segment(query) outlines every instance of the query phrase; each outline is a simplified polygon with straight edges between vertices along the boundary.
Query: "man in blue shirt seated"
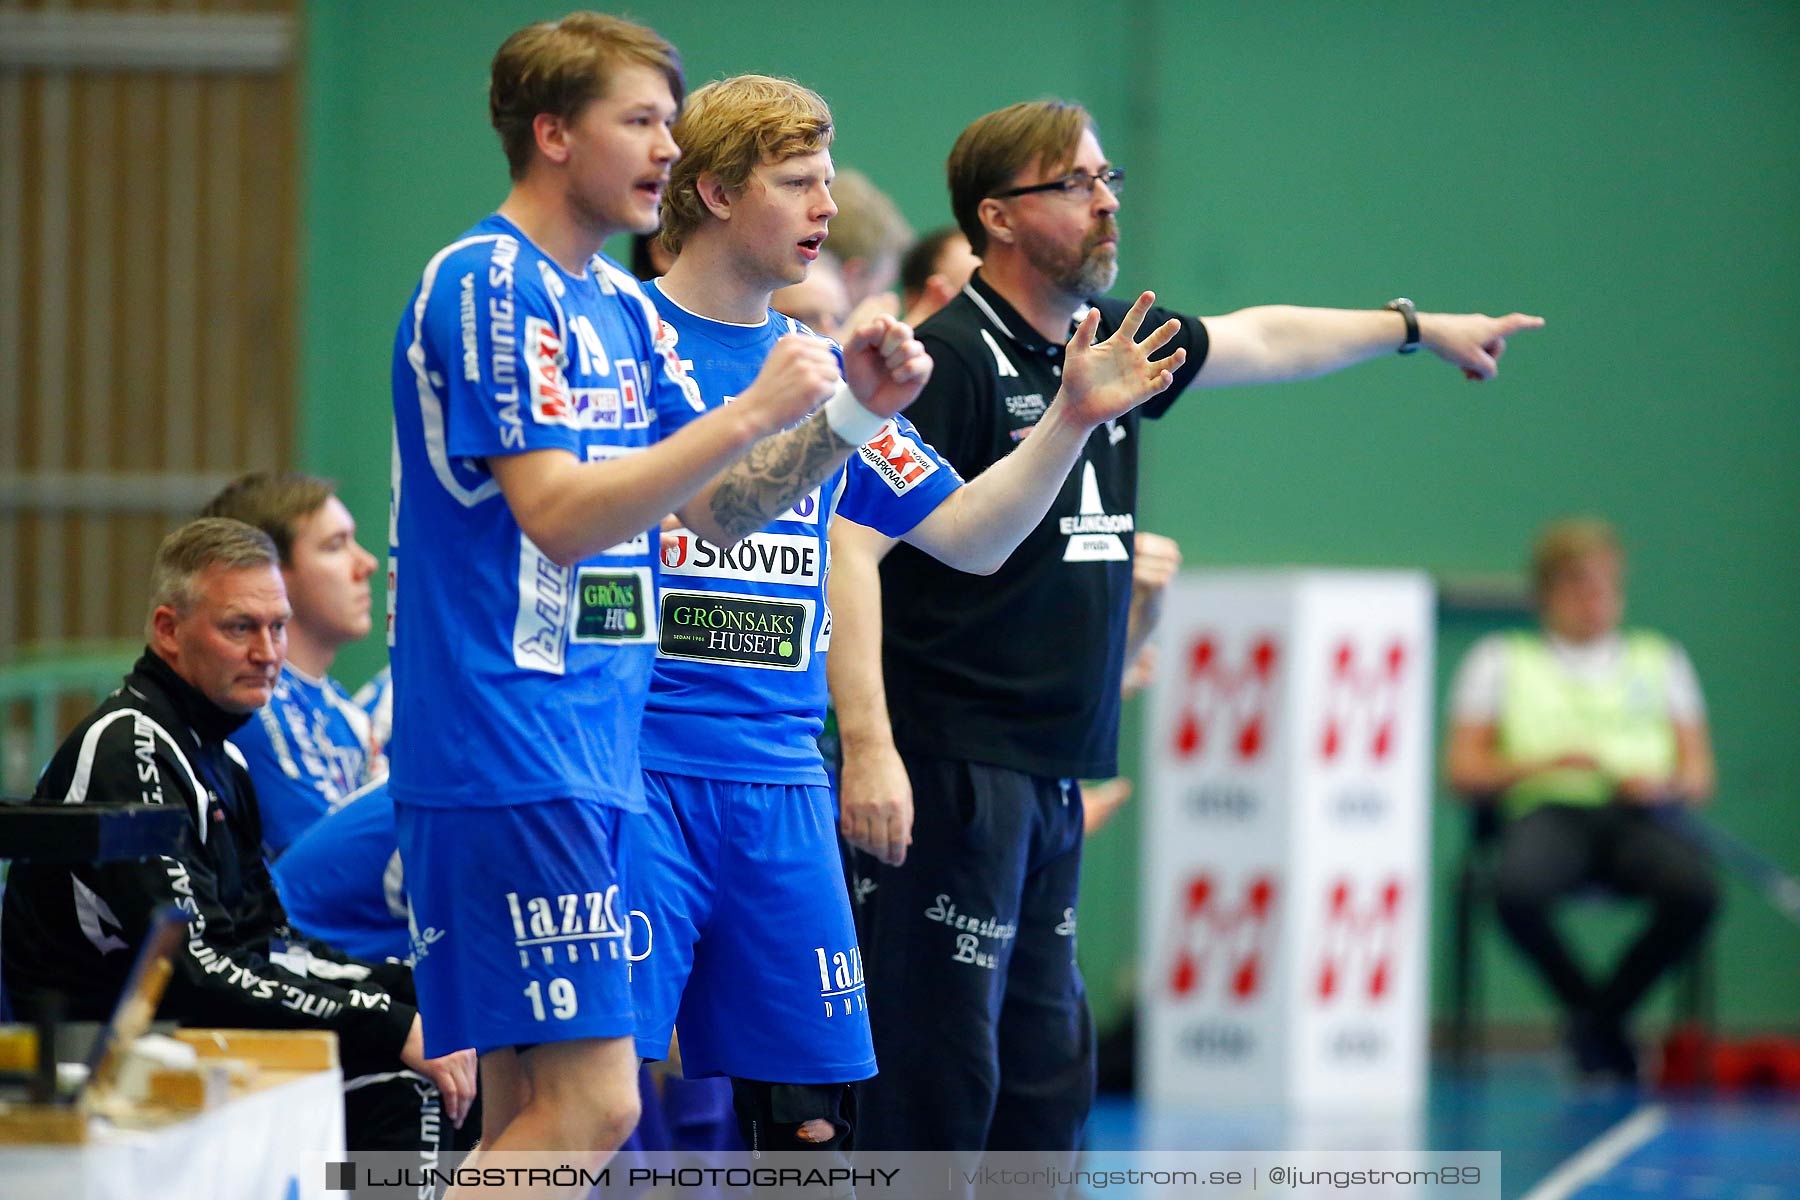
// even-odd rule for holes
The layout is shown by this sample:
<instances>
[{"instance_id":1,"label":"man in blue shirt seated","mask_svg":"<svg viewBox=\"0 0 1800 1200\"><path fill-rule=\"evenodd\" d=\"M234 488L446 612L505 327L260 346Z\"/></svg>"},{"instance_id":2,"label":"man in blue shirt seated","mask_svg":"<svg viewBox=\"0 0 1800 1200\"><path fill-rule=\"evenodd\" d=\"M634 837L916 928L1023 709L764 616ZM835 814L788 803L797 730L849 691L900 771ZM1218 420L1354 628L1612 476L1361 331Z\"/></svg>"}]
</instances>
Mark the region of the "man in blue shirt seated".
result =
<instances>
[{"instance_id":1,"label":"man in blue shirt seated","mask_svg":"<svg viewBox=\"0 0 1800 1200\"><path fill-rule=\"evenodd\" d=\"M328 672L341 648L367 636L372 627L370 582L377 560L356 541L356 523L329 481L302 474L254 472L235 479L207 505L202 515L233 518L260 529L277 545L283 579L294 614L288 633L288 654L270 701L230 740L244 755L257 788L268 858L277 860L298 836L361 789L386 777L386 758L371 717ZM371 704L378 704L386 671L368 689Z\"/></svg>"}]
</instances>

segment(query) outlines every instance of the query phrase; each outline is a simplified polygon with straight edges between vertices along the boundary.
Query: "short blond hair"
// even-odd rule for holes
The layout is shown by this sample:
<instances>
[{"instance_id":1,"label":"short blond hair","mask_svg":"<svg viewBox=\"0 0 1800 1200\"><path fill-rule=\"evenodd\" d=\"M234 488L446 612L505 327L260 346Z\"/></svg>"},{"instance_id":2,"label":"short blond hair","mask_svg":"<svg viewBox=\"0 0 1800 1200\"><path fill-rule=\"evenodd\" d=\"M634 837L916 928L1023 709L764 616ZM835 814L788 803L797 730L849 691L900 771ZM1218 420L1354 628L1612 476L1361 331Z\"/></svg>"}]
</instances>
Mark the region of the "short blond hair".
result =
<instances>
[{"instance_id":1,"label":"short blond hair","mask_svg":"<svg viewBox=\"0 0 1800 1200\"><path fill-rule=\"evenodd\" d=\"M159 546L153 562L149 605L146 621L146 637L154 641L154 612L166 605L180 615L186 615L194 605L194 580L213 567L232 570L280 566L280 555L273 540L260 529L235 519L223 517L202 517L187 523L166 537Z\"/></svg>"},{"instance_id":2,"label":"short blond hair","mask_svg":"<svg viewBox=\"0 0 1800 1200\"><path fill-rule=\"evenodd\" d=\"M577 11L558 20L529 25L506 38L491 63L489 101L491 123L500 136L514 181L525 178L535 146L534 120L541 112L572 120L588 103L605 95L613 72L623 65L642 65L662 73L678 106L683 100L685 84L680 57L673 46L650 28L622 18L589 11Z\"/></svg>"},{"instance_id":3,"label":"short blond hair","mask_svg":"<svg viewBox=\"0 0 1800 1200\"><path fill-rule=\"evenodd\" d=\"M1076 103L1048 99L1011 105L976 119L960 134L947 160L946 171L953 215L977 257L987 253L987 234L979 215L980 202L1010 185L1019 173L1035 165L1048 176L1061 173L1073 162L1083 132L1098 131L1089 112Z\"/></svg>"},{"instance_id":4,"label":"short blond hair","mask_svg":"<svg viewBox=\"0 0 1800 1200\"><path fill-rule=\"evenodd\" d=\"M709 213L697 190L701 175L710 174L731 190L744 187L757 167L828 149L835 133L829 107L817 93L791 80L747 73L708 84L694 91L672 133L683 154L673 167L663 201L661 238L665 247L676 254Z\"/></svg>"},{"instance_id":5,"label":"short blond hair","mask_svg":"<svg viewBox=\"0 0 1800 1200\"><path fill-rule=\"evenodd\" d=\"M1572 565L1597 554L1606 554L1623 559L1623 548L1616 531L1610 523L1598 517L1585 516L1559 519L1546 526L1535 539L1531 557L1531 568L1535 595L1542 600L1558 576Z\"/></svg>"},{"instance_id":6,"label":"short blond hair","mask_svg":"<svg viewBox=\"0 0 1800 1200\"><path fill-rule=\"evenodd\" d=\"M842 168L830 188L839 213L831 220L829 239L825 246L841 261L860 260L874 262L890 255L899 256L913 241L914 232L892 199L862 172L854 168Z\"/></svg>"}]
</instances>

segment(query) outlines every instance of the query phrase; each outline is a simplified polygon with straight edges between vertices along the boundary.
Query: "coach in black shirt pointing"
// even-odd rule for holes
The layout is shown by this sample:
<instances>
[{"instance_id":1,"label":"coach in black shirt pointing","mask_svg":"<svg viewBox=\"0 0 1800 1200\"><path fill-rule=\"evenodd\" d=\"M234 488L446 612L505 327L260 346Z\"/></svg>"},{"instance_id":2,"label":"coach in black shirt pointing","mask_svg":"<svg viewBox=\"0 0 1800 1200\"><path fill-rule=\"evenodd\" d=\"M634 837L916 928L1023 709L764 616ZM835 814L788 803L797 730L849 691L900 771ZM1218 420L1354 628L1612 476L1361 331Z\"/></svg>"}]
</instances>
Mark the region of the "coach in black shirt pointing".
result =
<instances>
[{"instance_id":1,"label":"coach in black shirt pointing","mask_svg":"<svg viewBox=\"0 0 1800 1200\"><path fill-rule=\"evenodd\" d=\"M1152 310L1148 327L1174 315L1188 356L1170 388L1133 413L1096 429L1050 512L995 576L963 575L904 545L883 560L891 541L840 519L833 527L831 684L843 742L841 831L855 849L852 871L880 1075L866 1085L859 1104L861 1149L1073 1149L1093 1097L1092 1030L1073 949L1082 821L1077 778L1113 775L1129 600L1141 417L1160 418L1187 387L1272 382L1323 375L1379 355L1426 348L1478 380L1493 377L1508 336L1543 324L1539 317L1427 314L1398 299L1371 312L1266 305L1206 319ZM1027 437L1058 387L1064 343L1088 306L1101 310L1100 333L1111 334L1127 305L1099 298L1115 281L1121 171L1106 159L1090 116L1077 105L1040 100L988 113L963 130L947 162L953 212L983 266L962 293L917 331L934 361L933 377L907 414L926 439L967 478L977 475Z\"/></svg>"}]
</instances>

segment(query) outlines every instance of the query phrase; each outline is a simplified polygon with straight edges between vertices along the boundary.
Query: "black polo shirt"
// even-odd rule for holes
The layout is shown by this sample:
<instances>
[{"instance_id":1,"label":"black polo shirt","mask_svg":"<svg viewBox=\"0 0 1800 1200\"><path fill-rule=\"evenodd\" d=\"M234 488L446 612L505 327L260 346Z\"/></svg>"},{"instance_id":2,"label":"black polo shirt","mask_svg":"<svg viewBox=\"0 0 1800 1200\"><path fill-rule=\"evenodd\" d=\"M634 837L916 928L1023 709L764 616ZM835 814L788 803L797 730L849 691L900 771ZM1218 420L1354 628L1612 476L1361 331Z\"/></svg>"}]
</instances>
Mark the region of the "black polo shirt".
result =
<instances>
[{"instance_id":1,"label":"black polo shirt","mask_svg":"<svg viewBox=\"0 0 1800 1200\"><path fill-rule=\"evenodd\" d=\"M896 743L907 752L993 764L1041 776L1100 778L1116 773L1121 678L1129 607L1141 417L1160 417L1194 378L1208 354L1208 332L1197 318L1153 308L1142 326L1146 331L1175 316L1183 327L1171 345L1187 348L1188 358L1171 387L1127 416L1097 428L1046 516L994 576L961 573L902 543L882 563L884 673ZM976 273L964 292L922 325L917 333L935 363L932 378L906 413L926 440L969 480L1006 455L1034 428L1059 389L1064 343L1048 342ZM1099 341L1112 334L1130 305L1100 298Z\"/></svg>"}]
</instances>

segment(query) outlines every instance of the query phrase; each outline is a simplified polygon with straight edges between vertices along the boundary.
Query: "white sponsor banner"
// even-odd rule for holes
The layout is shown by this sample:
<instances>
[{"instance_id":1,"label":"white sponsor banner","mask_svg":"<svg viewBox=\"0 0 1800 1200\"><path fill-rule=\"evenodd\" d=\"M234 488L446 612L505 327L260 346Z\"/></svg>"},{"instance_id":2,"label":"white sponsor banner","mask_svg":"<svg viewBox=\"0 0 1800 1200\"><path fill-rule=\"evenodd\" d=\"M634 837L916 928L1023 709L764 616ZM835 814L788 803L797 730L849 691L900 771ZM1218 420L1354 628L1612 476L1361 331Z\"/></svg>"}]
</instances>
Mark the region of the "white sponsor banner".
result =
<instances>
[{"instance_id":1,"label":"white sponsor banner","mask_svg":"<svg viewBox=\"0 0 1800 1200\"><path fill-rule=\"evenodd\" d=\"M1146 1095L1152 1103L1231 1106L1252 1100L1310 1107L1417 1105L1424 1095L1430 721L1433 636L1431 586L1423 575L1387 571L1184 571L1166 601L1146 732L1140 1062Z\"/></svg>"},{"instance_id":2,"label":"white sponsor banner","mask_svg":"<svg viewBox=\"0 0 1800 1200\"><path fill-rule=\"evenodd\" d=\"M336 1066L268 1084L207 1110L146 1128L117 1126L103 1120L90 1123L87 1142L77 1146L11 1145L0 1147L0 1192L9 1197L56 1197L63 1200L317 1200L343 1194L329 1190L321 1162L344 1159L343 1078ZM420 1158L415 1154L408 1160L416 1169Z\"/></svg>"},{"instance_id":3,"label":"white sponsor banner","mask_svg":"<svg viewBox=\"0 0 1800 1200\"><path fill-rule=\"evenodd\" d=\"M822 578L821 539L815 534L750 533L731 547L721 547L681 527L662 535L661 558L664 574L810 586L817 586Z\"/></svg>"}]
</instances>

